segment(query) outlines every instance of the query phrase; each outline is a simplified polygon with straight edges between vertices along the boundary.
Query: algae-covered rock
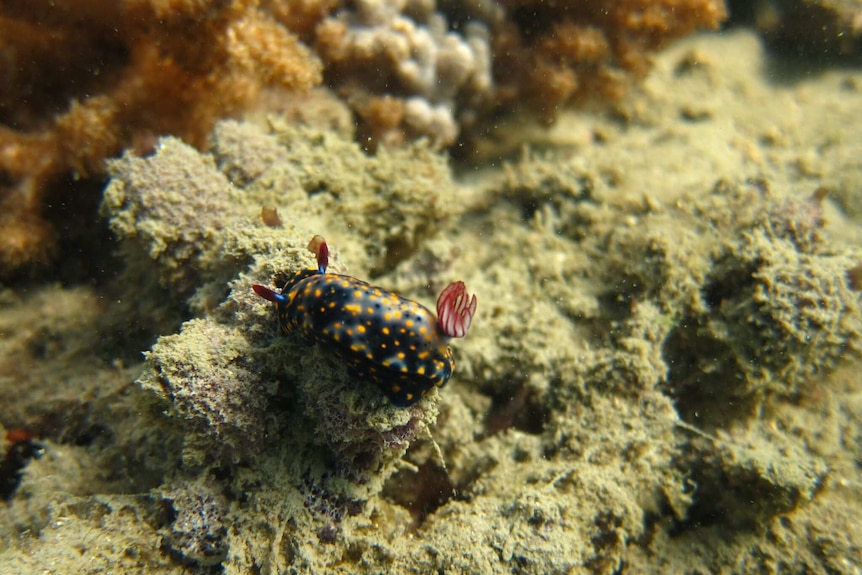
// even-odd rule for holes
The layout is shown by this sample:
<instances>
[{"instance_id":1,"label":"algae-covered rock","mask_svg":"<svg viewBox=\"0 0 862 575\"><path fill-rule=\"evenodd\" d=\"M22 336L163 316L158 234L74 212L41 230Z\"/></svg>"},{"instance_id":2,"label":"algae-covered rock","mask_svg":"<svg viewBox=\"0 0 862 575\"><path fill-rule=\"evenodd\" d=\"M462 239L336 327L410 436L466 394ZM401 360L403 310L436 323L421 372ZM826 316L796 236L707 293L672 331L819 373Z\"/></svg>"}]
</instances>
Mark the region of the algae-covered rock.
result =
<instances>
[{"instance_id":1,"label":"algae-covered rock","mask_svg":"<svg viewBox=\"0 0 862 575\"><path fill-rule=\"evenodd\" d=\"M798 88L763 84L754 36L740 32L670 49L640 93L610 118L585 114L561 119L542 152L527 152L501 172L496 167L453 183L446 161L421 146L369 156L336 134L291 128L277 119L266 129L232 121L217 126L209 154L197 154L176 140L164 140L151 156L119 160L103 209L120 235L120 257L129 268L108 291L101 287L0 291L1 423L6 430L29 426L46 451L22 467L22 480L0 511L0 573L52 572L397 573L851 573L862 562L860 473L862 418L859 382L858 239L850 185L832 195L839 168L853 181L852 137L862 113L841 87L859 81L851 69L825 75ZM251 285L276 286L296 271L316 266L306 242L315 232L328 236L332 268L429 304L449 281L463 279L480 302L469 336L453 346L457 367L450 384L406 409L394 408L375 385L356 379L324 349L280 333L272 305L255 294ZM213 186L184 182L182 167ZM127 335L148 330L162 336L155 342Z\"/></svg>"},{"instance_id":2,"label":"algae-covered rock","mask_svg":"<svg viewBox=\"0 0 862 575\"><path fill-rule=\"evenodd\" d=\"M261 378L262 361L255 353L241 330L210 321L200 319L186 322L179 334L161 337L148 354L148 368L138 381L143 388L167 400L169 412L179 417L182 425L194 431L196 435L212 436L218 440L218 449L234 451L233 457L254 453L261 445L266 429L266 410L271 392L267 392L267 382ZM189 462L200 458L187 450L186 457Z\"/></svg>"},{"instance_id":3,"label":"algae-covered rock","mask_svg":"<svg viewBox=\"0 0 862 575\"><path fill-rule=\"evenodd\" d=\"M177 139L163 138L153 155L142 159L129 154L109 164L112 176L101 210L136 265L144 265L138 258L154 259L161 281L183 298L194 292L216 295L197 305L215 305L225 294L223 286L257 256L289 244L287 237L302 238L303 246L314 233L322 233L355 264L381 273L416 251L420 242L434 234L455 210L455 190L445 161L420 143L398 150L383 150L369 158L359 146L335 134L275 123L270 133L250 125L227 121L218 124L213 135L212 155L202 155ZM277 209L285 225L278 229L268 229L259 218L264 205ZM286 273L291 263L285 260L276 271Z\"/></svg>"},{"instance_id":4,"label":"algae-covered rock","mask_svg":"<svg viewBox=\"0 0 862 575\"><path fill-rule=\"evenodd\" d=\"M27 575L39 572L67 573L72 572L84 575L131 572L144 569L149 573L171 575L180 573L174 561L160 549L157 529L168 521L164 508L151 497L138 495L114 495L72 496L59 491L53 494L50 499L41 501L40 506L45 512L44 522L39 528L25 531L26 535L18 538L14 549L0 553L0 570L10 575Z\"/></svg>"},{"instance_id":5,"label":"algae-covered rock","mask_svg":"<svg viewBox=\"0 0 862 575\"><path fill-rule=\"evenodd\" d=\"M183 466L203 473L208 467L271 457L275 440L292 454L273 463L286 484L298 491L357 509L382 489L383 482L400 467L399 461L413 440L425 435L437 416L435 396L407 409L393 408L375 386L355 380L327 354L293 338L280 337L271 305L253 294L252 283L270 285L314 263L304 245L314 232L335 233L333 269L343 268L343 254L352 254L368 267L384 269L413 252L421 239L434 231L451 211L453 189L445 162L421 145L368 157L356 145L330 134L288 128L270 134L250 125L224 121L213 134L213 157L202 156L177 140L165 139L150 158L125 157L111 165L114 178L102 207L133 261L154 267L176 297L185 297L202 316L185 322L178 334L162 336L146 355L146 367L139 382L184 433ZM221 557L218 544L210 552L190 550L184 528L173 526L173 548L191 561L210 563ZM260 218L262 205L276 207L279 225ZM184 502L182 493L191 484L171 490L170 499ZM321 514L314 504L309 510L293 509L289 515ZM190 200L175 210L184 196Z\"/></svg>"},{"instance_id":6,"label":"algae-covered rock","mask_svg":"<svg viewBox=\"0 0 862 575\"><path fill-rule=\"evenodd\" d=\"M760 206L760 216L730 222L729 234L713 253L714 264L698 288L699 305L687 308L669 338L665 350L673 365L668 384L681 399L682 416L687 417L707 404L721 398L715 413L725 404L743 414L766 393L795 394L804 385L833 371L841 362L858 356L862 347L862 310L859 291L855 291L848 274L862 256L857 248L825 239L819 198L774 200L743 194L738 191L727 196L729 203L720 211L735 210L739 201Z\"/></svg>"},{"instance_id":7,"label":"algae-covered rock","mask_svg":"<svg viewBox=\"0 0 862 575\"><path fill-rule=\"evenodd\" d=\"M139 158L128 154L110 164L113 178L104 195L101 213L110 218L112 230L117 236L132 239L124 244L127 250L138 249L157 262L162 281L182 294L186 294L202 281L206 281L209 270L205 261L218 246L218 237L221 230L238 216L230 210L231 186L226 177L216 169L211 158L201 155L178 139L168 138L161 141L153 158Z\"/></svg>"},{"instance_id":8,"label":"algae-covered rock","mask_svg":"<svg viewBox=\"0 0 862 575\"><path fill-rule=\"evenodd\" d=\"M741 528L749 528L772 516L790 511L811 501L821 488L828 472L827 466L823 460L807 452L798 442L774 433L766 436L756 431L745 434L723 435L718 438L697 437L692 443L693 453L689 460L694 480L698 486L688 517L689 521L707 524L717 521Z\"/></svg>"},{"instance_id":9,"label":"algae-covered rock","mask_svg":"<svg viewBox=\"0 0 862 575\"><path fill-rule=\"evenodd\" d=\"M227 528L226 517L227 500L216 485L200 481L195 482L179 482L163 493L163 498L173 509L173 517L169 527L164 529L167 546L184 561L194 565L216 565L222 562L228 553L228 547L226 537Z\"/></svg>"}]
</instances>

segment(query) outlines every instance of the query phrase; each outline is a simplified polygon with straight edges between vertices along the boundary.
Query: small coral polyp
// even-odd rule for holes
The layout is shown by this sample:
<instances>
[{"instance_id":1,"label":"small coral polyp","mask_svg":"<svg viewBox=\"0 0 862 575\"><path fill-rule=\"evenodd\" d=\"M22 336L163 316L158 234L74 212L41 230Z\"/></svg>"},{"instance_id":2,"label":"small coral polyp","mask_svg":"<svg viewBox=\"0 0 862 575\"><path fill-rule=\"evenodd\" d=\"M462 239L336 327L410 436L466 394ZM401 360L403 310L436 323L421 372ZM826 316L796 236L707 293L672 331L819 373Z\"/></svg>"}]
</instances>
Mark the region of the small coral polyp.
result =
<instances>
[{"instance_id":1,"label":"small coral polyp","mask_svg":"<svg viewBox=\"0 0 862 575\"><path fill-rule=\"evenodd\" d=\"M323 346L346 364L354 377L371 381L377 385L396 407L408 407L423 397L432 389L445 386L454 371L455 362L448 343L451 338L465 337L477 307L476 295L470 297L463 282L455 282L446 287L437 300L437 317L423 305L350 276L328 273L328 248L323 238L315 235L308 248L317 254L318 269L301 271L290 278L280 293L260 285L252 286L258 295L275 303L281 328L285 333L296 333L305 339Z\"/></svg>"}]
</instances>

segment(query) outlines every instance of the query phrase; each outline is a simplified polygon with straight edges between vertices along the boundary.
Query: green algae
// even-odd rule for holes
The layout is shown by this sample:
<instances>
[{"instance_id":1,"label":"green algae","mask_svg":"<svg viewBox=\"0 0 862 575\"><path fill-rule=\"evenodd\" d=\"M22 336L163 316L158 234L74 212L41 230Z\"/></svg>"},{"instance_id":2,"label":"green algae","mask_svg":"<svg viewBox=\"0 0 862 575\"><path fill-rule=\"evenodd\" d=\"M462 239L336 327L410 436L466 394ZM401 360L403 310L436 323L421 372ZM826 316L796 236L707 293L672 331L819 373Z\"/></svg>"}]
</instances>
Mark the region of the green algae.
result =
<instances>
[{"instance_id":1,"label":"green algae","mask_svg":"<svg viewBox=\"0 0 862 575\"><path fill-rule=\"evenodd\" d=\"M310 573L451 572L476 573L756 572L849 572L859 560L859 451L862 423L857 376L860 310L845 273L862 255L843 233L844 218L829 200L812 205L813 182L787 184L790 149L771 149L765 161L746 143L718 147L692 141L700 129L714 137L734 123L721 103L727 72L702 57L704 70L664 81L699 85L706 117L663 128L682 90L657 102L652 120L623 129L615 122L594 119L606 142L572 154L529 152L475 190L455 185L444 160L421 146L371 157L334 134L291 128L274 119L266 129L230 121L217 126L209 156L167 138L149 158L126 157L114 164L103 210L121 240L122 256L140 277L157 277L164 289L147 291L141 311L128 311L138 284L129 283L122 308L92 306L91 292L54 288L57 298L71 298L38 324L29 319L53 300L46 295L29 305L10 294L6 309L24 311L6 330L30 321L39 330L3 336L3 365L23 356L41 374L30 382L34 399L10 401L1 421L21 426L55 410L37 379L56 382L57 374L75 374L69 394L80 394L87 377L97 382L90 418L114 422L111 440L73 447L64 434L47 440L44 459L32 461L1 522L0 568L16 574L95 557L93 571ZM315 265L304 245L314 233L324 233L334 249L334 267L427 302L449 281L461 278L479 297L479 311L470 335L455 345L457 372L448 387L406 410L393 409L375 387L354 381L322 351L278 335L271 306L254 295L250 287ZM161 332L141 367L84 370L72 361L96 345L97 315L132 317L166 301L183 302L194 317ZM769 117L733 116L755 134L768 129ZM262 205L276 206L283 226L269 228L259 217ZM36 362L34 341L56 342L49 362ZM658 149L653 162L669 171L665 178L643 155L643 142ZM675 54L656 68L660 74L686 55ZM146 476L136 484L120 475Z\"/></svg>"}]
</instances>

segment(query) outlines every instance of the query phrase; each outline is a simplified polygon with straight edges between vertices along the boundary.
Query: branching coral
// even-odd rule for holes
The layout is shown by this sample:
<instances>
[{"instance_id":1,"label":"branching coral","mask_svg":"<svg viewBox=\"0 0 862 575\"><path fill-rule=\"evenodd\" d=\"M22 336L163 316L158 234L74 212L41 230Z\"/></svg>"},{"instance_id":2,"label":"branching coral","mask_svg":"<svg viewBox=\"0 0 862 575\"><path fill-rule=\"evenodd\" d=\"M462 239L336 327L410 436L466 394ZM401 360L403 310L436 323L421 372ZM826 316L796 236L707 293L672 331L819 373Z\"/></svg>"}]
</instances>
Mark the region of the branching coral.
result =
<instances>
[{"instance_id":1,"label":"branching coral","mask_svg":"<svg viewBox=\"0 0 862 575\"><path fill-rule=\"evenodd\" d=\"M464 27L463 34L450 31L445 16L433 10L433 3L416 0L362 0L355 3L355 9L343 11L323 22L317 29L316 47L326 64L326 81L341 91L362 120L363 133L372 148L380 144L396 144L425 135L439 148L449 147L457 139L459 121L467 108L490 100L493 85L490 75L491 68L488 32L483 24L473 23Z\"/></svg>"},{"instance_id":2,"label":"branching coral","mask_svg":"<svg viewBox=\"0 0 862 575\"><path fill-rule=\"evenodd\" d=\"M200 148L216 119L274 102L260 97L267 86L302 92L323 81L346 103L358 119L358 136L368 151L425 137L436 150L479 137L494 125L499 115L527 110L550 123L560 108L593 96L619 96L629 77L642 77L648 68L649 54L671 40L698 28L715 27L725 14L723 0L627 0L620 2L509 0L471 3L455 0L221 0L136 0L106 5L86 0L56 6L41 1L4 3L0 13L0 276L9 276L30 264L49 260L57 235L42 213L46 203L61 203L78 188L67 183L82 177L102 177L104 160L126 149L148 150L160 135L173 134ZM277 110L290 109L290 104L276 103Z\"/></svg>"},{"instance_id":3,"label":"branching coral","mask_svg":"<svg viewBox=\"0 0 862 575\"><path fill-rule=\"evenodd\" d=\"M304 91L320 82L320 64L292 33L250 0L235 0L224 2L140 0L133 2L106 5L83 1L57 6L43 2L8 2L0 12L0 86L0 246L0 273L7 275L50 254L55 232L43 219L42 209L58 180L72 174L74 178L103 173L103 159L119 153L124 147L149 148L160 134L174 134L202 146L216 119L237 112L252 104L263 87L272 86Z\"/></svg>"},{"instance_id":4,"label":"branching coral","mask_svg":"<svg viewBox=\"0 0 862 575\"><path fill-rule=\"evenodd\" d=\"M552 122L562 107L596 96L618 98L630 77L642 77L649 69L650 53L664 46L668 41L685 35L699 28L715 28L727 14L722 0L629 0L609 2L592 2L588 0L573 0L551 3L534 0L502 0L510 15L493 37L494 75L498 82L501 104L524 105L546 122Z\"/></svg>"}]
</instances>

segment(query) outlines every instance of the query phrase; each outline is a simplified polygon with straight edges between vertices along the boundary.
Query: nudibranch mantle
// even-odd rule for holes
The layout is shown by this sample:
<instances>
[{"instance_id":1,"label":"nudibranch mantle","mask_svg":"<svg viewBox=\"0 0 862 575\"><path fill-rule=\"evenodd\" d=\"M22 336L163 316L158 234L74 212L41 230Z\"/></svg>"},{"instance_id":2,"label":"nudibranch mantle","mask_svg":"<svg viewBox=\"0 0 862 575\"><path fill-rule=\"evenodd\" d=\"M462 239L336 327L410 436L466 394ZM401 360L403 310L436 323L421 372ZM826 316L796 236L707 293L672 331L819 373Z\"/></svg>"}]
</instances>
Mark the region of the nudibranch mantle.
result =
<instances>
[{"instance_id":1,"label":"nudibranch mantle","mask_svg":"<svg viewBox=\"0 0 862 575\"><path fill-rule=\"evenodd\" d=\"M308 248L317 254L318 269L300 271L288 280L279 293L260 285L253 285L254 291L262 297L275 303L280 327L284 331L320 345L335 355L347 365L352 376L376 383L396 407L407 407L422 398L432 388L445 386L454 371L455 363L449 344L450 338L466 336L477 306L476 296L469 297L463 282L453 282L442 291L437 302L437 316L421 304L353 277L326 272L328 264L328 248L323 238L315 235Z\"/></svg>"}]
</instances>

